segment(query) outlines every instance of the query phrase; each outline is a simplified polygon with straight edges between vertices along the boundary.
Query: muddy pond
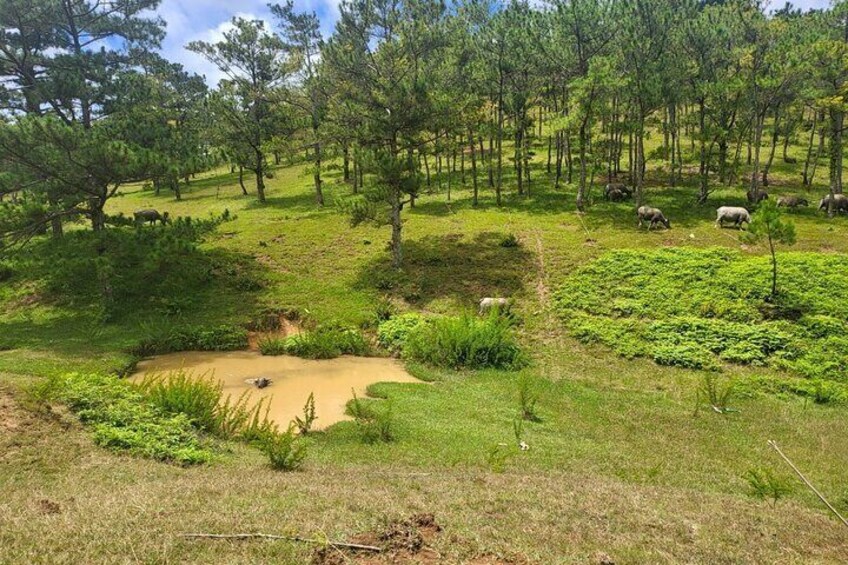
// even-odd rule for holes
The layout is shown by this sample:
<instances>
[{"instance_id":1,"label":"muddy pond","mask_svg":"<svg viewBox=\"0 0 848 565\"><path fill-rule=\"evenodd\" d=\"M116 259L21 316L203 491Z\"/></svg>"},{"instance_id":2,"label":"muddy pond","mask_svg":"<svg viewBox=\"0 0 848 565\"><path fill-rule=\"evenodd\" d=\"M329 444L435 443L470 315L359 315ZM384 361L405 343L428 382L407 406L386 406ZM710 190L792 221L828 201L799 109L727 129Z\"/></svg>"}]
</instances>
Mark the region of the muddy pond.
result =
<instances>
[{"instance_id":1,"label":"muddy pond","mask_svg":"<svg viewBox=\"0 0 848 565\"><path fill-rule=\"evenodd\" d=\"M137 381L150 373L162 374L181 369L196 376L205 376L222 382L224 394L236 399L246 391L250 392L250 401L253 405L265 397L270 404L269 417L284 429L295 416L301 416L304 405L310 393L314 394L317 419L315 429L322 429L350 417L345 415L345 405L352 396L351 389L355 390L358 396L364 396L368 385L379 382L422 383L407 372L395 359L345 356L327 360L311 360L288 356L265 356L253 351L230 352L183 352L164 355L140 362L130 380ZM263 377L269 379L272 384L259 390L251 381Z\"/></svg>"}]
</instances>

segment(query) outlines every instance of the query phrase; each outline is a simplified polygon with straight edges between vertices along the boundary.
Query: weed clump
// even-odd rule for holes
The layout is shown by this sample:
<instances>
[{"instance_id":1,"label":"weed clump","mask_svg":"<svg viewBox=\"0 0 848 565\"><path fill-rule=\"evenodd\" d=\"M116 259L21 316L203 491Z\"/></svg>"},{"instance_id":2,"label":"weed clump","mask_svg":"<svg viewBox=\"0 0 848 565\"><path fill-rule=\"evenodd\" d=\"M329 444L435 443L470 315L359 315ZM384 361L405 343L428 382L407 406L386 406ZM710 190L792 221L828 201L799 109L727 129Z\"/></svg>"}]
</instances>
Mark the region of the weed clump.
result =
<instances>
[{"instance_id":1,"label":"weed clump","mask_svg":"<svg viewBox=\"0 0 848 565\"><path fill-rule=\"evenodd\" d=\"M507 248L514 248L519 246L520 242L517 236L513 233L509 233L499 243L500 247Z\"/></svg>"},{"instance_id":2,"label":"weed clump","mask_svg":"<svg viewBox=\"0 0 848 565\"><path fill-rule=\"evenodd\" d=\"M305 435L310 432L314 423L317 419L315 407L314 393L311 392L303 408L303 418L296 416L293 422L301 435Z\"/></svg>"},{"instance_id":3,"label":"weed clump","mask_svg":"<svg viewBox=\"0 0 848 565\"><path fill-rule=\"evenodd\" d=\"M442 367L475 369L490 368L513 369L526 365L527 361L513 334L510 321L500 316L494 310L487 318L481 319L467 315L458 317L441 317L419 325L410 332L404 348L404 355L415 360Z\"/></svg>"}]
</instances>

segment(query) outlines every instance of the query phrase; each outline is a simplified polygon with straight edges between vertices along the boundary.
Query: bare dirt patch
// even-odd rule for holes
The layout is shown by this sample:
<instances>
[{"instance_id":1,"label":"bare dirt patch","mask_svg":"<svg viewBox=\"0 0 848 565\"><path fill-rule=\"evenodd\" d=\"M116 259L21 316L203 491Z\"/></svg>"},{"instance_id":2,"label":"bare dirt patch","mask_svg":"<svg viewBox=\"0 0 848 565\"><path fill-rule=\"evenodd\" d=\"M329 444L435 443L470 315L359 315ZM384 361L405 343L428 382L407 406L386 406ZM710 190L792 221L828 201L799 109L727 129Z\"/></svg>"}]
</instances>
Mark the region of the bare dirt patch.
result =
<instances>
[{"instance_id":1,"label":"bare dirt patch","mask_svg":"<svg viewBox=\"0 0 848 565\"><path fill-rule=\"evenodd\" d=\"M349 563L356 563L360 565L411 564L429 565L442 562L442 555L432 546L443 531L432 513L420 513L405 519L392 520L383 528L353 536L349 542L381 548L381 553L354 551L331 547L323 547L314 551L312 559L312 565L341 565ZM491 556L484 555L475 558L468 562L478 565L500 565L510 563L519 563L519 561L507 561Z\"/></svg>"},{"instance_id":2,"label":"bare dirt patch","mask_svg":"<svg viewBox=\"0 0 848 565\"><path fill-rule=\"evenodd\" d=\"M39 499L37 504L39 513L47 515L58 514L62 511L60 504L54 501L45 498L43 499Z\"/></svg>"},{"instance_id":3,"label":"bare dirt patch","mask_svg":"<svg viewBox=\"0 0 848 565\"><path fill-rule=\"evenodd\" d=\"M20 429L26 417L26 413L21 409L13 398L11 394L4 390L0 389L0 438L7 433L13 433Z\"/></svg>"}]
</instances>

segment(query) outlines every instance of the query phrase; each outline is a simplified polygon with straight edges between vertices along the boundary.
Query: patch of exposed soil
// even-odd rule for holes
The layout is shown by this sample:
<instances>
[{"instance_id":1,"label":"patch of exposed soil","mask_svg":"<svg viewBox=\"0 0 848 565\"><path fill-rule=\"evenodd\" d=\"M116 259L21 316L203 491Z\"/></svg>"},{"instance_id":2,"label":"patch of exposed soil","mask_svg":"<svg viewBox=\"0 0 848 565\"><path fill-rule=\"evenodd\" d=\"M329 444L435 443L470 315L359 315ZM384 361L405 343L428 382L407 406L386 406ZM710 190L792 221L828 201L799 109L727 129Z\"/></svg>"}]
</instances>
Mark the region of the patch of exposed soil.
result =
<instances>
[{"instance_id":1,"label":"patch of exposed soil","mask_svg":"<svg viewBox=\"0 0 848 565\"><path fill-rule=\"evenodd\" d=\"M441 555L433 546L435 540L442 533L442 527L437 523L433 514L425 513L414 515L410 518L392 521L379 531L366 532L352 537L350 543L372 546L381 548L380 552L350 550L338 547L322 547L314 551L311 565L342 565L352 563L359 565L428 565L444 562ZM469 563L480 565L501 565L522 563L522 561L506 561L492 556L484 555L472 559Z\"/></svg>"},{"instance_id":2,"label":"patch of exposed soil","mask_svg":"<svg viewBox=\"0 0 848 565\"><path fill-rule=\"evenodd\" d=\"M59 503L52 501L48 499L40 499L37 504L39 512L43 514L56 514L61 513L61 507Z\"/></svg>"},{"instance_id":3,"label":"patch of exposed soil","mask_svg":"<svg viewBox=\"0 0 848 565\"><path fill-rule=\"evenodd\" d=\"M0 433L5 432L16 432L22 425L25 415L9 393L0 389Z\"/></svg>"},{"instance_id":4,"label":"patch of exposed soil","mask_svg":"<svg viewBox=\"0 0 848 565\"><path fill-rule=\"evenodd\" d=\"M300 334L303 330L299 320L296 316L289 312L284 311L268 313L252 323L248 335L248 345L250 350L258 350L258 344L260 339L264 337L273 337L283 339L290 336Z\"/></svg>"}]
</instances>

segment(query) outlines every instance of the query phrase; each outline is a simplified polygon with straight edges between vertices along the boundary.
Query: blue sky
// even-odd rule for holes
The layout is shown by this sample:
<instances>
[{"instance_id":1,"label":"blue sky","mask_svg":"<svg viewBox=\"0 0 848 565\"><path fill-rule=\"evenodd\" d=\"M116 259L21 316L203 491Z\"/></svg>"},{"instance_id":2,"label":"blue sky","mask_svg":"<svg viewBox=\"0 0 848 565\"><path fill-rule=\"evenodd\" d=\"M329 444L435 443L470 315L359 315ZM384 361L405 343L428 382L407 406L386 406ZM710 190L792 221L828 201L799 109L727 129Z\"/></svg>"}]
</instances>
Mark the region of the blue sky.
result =
<instances>
[{"instance_id":1,"label":"blue sky","mask_svg":"<svg viewBox=\"0 0 848 565\"><path fill-rule=\"evenodd\" d=\"M167 23L167 34L162 47L163 53L169 60L183 64L187 70L206 76L208 83L214 87L221 75L215 68L201 57L186 50L184 46L192 40L218 41L234 16L265 20L270 29L274 26L267 6L268 0L163 0L157 12ZM307 10L316 12L320 18L325 36L330 34L337 19L339 0L295 0L295 8L301 11ZM830 5L830 0L794 0L793 4L801 8L822 8ZM786 0L772 0L772 6L782 6Z\"/></svg>"}]
</instances>

